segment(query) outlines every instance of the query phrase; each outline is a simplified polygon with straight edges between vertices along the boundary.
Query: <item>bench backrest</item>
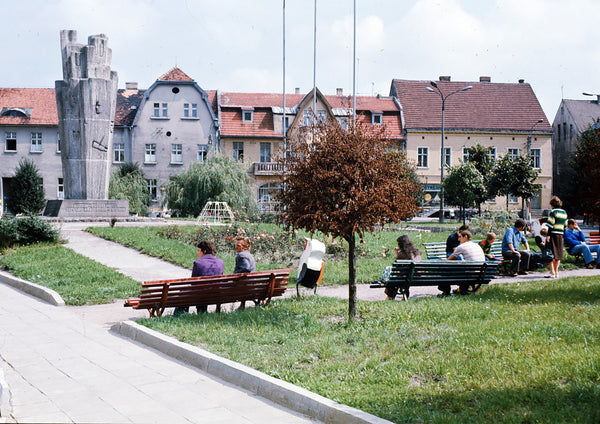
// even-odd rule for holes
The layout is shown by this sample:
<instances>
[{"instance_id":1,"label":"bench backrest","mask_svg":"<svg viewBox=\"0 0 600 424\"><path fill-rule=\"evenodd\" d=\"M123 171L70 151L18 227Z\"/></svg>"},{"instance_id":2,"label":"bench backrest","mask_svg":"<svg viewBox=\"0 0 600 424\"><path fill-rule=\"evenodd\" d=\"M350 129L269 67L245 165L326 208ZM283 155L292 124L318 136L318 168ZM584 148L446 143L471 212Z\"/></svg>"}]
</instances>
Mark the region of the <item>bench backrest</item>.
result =
<instances>
[{"instance_id":1,"label":"bench backrest","mask_svg":"<svg viewBox=\"0 0 600 424\"><path fill-rule=\"evenodd\" d=\"M238 274L233 274L165 280L146 281L142 283L141 294L138 302L135 306L136 309L173 307L180 306L192 306L198 304L203 304L207 305L249 300L260 300L269 299L274 296L282 296L286 289L291 269L284 269Z\"/></svg>"},{"instance_id":2,"label":"bench backrest","mask_svg":"<svg viewBox=\"0 0 600 424\"><path fill-rule=\"evenodd\" d=\"M446 259L446 242L438 242L436 243L424 243L427 259ZM502 257L502 244L501 240L496 239L492 244L490 251L490 253L498 257ZM473 240L473 242L479 244L480 240Z\"/></svg>"},{"instance_id":3,"label":"bench backrest","mask_svg":"<svg viewBox=\"0 0 600 424\"><path fill-rule=\"evenodd\" d=\"M489 261L482 262L460 261L432 260L413 261L407 260L397 260L393 263L389 281L414 285L437 285L450 282L459 283L463 283L486 284L494 278L498 270L499 262Z\"/></svg>"}]
</instances>

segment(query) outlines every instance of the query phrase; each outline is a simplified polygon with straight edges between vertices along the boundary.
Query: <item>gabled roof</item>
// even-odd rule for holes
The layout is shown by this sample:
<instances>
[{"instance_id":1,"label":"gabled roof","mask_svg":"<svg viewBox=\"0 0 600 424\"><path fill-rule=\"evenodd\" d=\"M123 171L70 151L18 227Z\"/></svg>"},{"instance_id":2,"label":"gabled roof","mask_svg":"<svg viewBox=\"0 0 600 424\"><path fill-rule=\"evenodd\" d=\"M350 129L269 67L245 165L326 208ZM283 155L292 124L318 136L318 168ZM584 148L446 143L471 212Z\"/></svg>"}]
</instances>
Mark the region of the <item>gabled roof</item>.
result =
<instances>
[{"instance_id":1,"label":"gabled roof","mask_svg":"<svg viewBox=\"0 0 600 424\"><path fill-rule=\"evenodd\" d=\"M194 81L193 79L186 74L180 69L176 67L170 70L157 79L157 81Z\"/></svg>"},{"instance_id":2,"label":"gabled roof","mask_svg":"<svg viewBox=\"0 0 600 424\"><path fill-rule=\"evenodd\" d=\"M452 130L530 131L532 127L541 118L543 122L535 126L535 131L553 131L530 85L526 83L459 82L449 81L436 81L437 86L446 95L467 86L472 86L472 89L454 94L447 98L445 106L445 128ZM441 129L442 100L438 94L427 91L427 87L431 88L430 81L421 81L393 79L390 94L397 97L403 110L405 129Z\"/></svg>"},{"instance_id":3,"label":"gabled roof","mask_svg":"<svg viewBox=\"0 0 600 424\"><path fill-rule=\"evenodd\" d=\"M273 122L274 116L281 117L283 102L283 93L244 93L222 92L219 95L219 102L221 109L221 135L235 137L281 137L281 132L273 132ZM389 97L357 96L356 102L357 114L357 120L371 124L371 113L383 113L383 123L391 138L398 139L403 139L401 125L400 112L393 98ZM326 95L322 96L336 114L344 115L340 112L346 109L348 116L352 112L352 96L336 95ZM296 113L300 104L303 100L312 99L312 90L307 94L286 94L286 114ZM242 122L241 109L253 107L253 122Z\"/></svg>"},{"instance_id":4,"label":"gabled roof","mask_svg":"<svg viewBox=\"0 0 600 424\"><path fill-rule=\"evenodd\" d=\"M561 113L560 108L565 107L565 113L568 113L571 117L577 128L578 133L584 131L591 125L600 118L600 105L597 101L563 99L554 121L557 125L563 123L558 120Z\"/></svg>"},{"instance_id":5,"label":"gabled roof","mask_svg":"<svg viewBox=\"0 0 600 424\"><path fill-rule=\"evenodd\" d=\"M139 109L145 90L129 90L119 89L117 92L117 96L115 117L114 124L116 126L132 126L136 114Z\"/></svg>"},{"instance_id":6,"label":"gabled roof","mask_svg":"<svg viewBox=\"0 0 600 424\"><path fill-rule=\"evenodd\" d=\"M30 111L30 116L0 116L0 125L20 125L47 126L58 125L58 117L55 90L48 88L0 88L0 111L6 109L20 109Z\"/></svg>"}]
</instances>

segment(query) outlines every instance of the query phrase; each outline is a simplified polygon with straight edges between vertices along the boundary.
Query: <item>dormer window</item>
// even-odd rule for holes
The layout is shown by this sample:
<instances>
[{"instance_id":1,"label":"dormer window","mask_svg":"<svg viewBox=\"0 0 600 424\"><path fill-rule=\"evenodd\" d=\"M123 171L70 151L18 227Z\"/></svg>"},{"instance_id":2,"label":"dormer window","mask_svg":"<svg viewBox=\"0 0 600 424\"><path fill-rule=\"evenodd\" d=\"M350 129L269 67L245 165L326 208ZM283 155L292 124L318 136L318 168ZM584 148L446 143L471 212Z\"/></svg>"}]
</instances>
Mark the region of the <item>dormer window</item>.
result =
<instances>
[{"instance_id":1,"label":"dormer window","mask_svg":"<svg viewBox=\"0 0 600 424\"><path fill-rule=\"evenodd\" d=\"M382 113L380 113L372 112L372 125L381 125L383 121L382 117Z\"/></svg>"},{"instance_id":2,"label":"dormer window","mask_svg":"<svg viewBox=\"0 0 600 424\"><path fill-rule=\"evenodd\" d=\"M242 108L242 121L245 122L253 122L253 108Z\"/></svg>"},{"instance_id":3,"label":"dormer window","mask_svg":"<svg viewBox=\"0 0 600 424\"><path fill-rule=\"evenodd\" d=\"M0 116L5 117L13 117L30 118L32 110L31 108L6 107L0 111Z\"/></svg>"}]
</instances>

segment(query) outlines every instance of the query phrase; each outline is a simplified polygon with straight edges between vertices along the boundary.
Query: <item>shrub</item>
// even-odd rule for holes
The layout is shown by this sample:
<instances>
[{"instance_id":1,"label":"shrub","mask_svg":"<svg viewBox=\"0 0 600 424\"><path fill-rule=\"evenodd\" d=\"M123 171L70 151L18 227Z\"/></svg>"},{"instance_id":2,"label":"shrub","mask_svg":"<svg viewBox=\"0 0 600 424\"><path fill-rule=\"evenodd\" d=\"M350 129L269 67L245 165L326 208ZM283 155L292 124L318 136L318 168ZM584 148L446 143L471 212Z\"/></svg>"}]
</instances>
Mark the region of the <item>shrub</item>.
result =
<instances>
[{"instance_id":1,"label":"shrub","mask_svg":"<svg viewBox=\"0 0 600 424\"><path fill-rule=\"evenodd\" d=\"M4 249L10 247L15 243L18 238L18 234L15 219L8 218L7 216L5 216L0 219L0 248Z\"/></svg>"},{"instance_id":2,"label":"shrub","mask_svg":"<svg viewBox=\"0 0 600 424\"><path fill-rule=\"evenodd\" d=\"M15 245L27 245L42 242L57 242L59 238L59 231L45 221L38 217L28 216L9 219L10 218L2 218L0 221L0 247L5 248Z\"/></svg>"},{"instance_id":3,"label":"shrub","mask_svg":"<svg viewBox=\"0 0 600 424\"><path fill-rule=\"evenodd\" d=\"M34 162L28 159L22 159L17 168L13 180L13 184L7 202L7 207L15 214L21 214L21 213L33 215L39 214L44 208L46 203L42 180L37 167Z\"/></svg>"}]
</instances>

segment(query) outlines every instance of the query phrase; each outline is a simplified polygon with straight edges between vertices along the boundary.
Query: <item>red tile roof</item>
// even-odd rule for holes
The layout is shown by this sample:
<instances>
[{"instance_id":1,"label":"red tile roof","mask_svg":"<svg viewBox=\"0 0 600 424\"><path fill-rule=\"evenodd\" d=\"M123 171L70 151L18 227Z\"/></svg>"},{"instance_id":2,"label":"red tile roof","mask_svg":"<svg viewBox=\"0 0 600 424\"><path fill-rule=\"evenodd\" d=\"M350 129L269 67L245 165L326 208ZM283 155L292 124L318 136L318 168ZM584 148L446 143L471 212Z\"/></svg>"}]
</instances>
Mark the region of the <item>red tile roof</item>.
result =
<instances>
[{"instance_id":1,"label":"red tile roof","mask_svg":"<svg viewBox=\"0 0 600 424\"><path fill-rule=\"evenodd\" d=\"M526 83L457 82L451 81L434 81L445 95L467 86L472 86L472 89L454 94L446 100L445 111L445 128L452 129L481 130L503 130L528 131L542 118L543 122L535 126L535 131L551 131L552 127L544 113L530 85ZM390 94L397 96L402 107L406 129L435 129L441 127L441 99L438 94L426 91L427 86L433 88L428 81L420 81L393 79Z\"/></svg>"},{"instance_id":2,"label":"red tile roof","mask_svg":"<svg viewBox=\"0 0 600 424\"><path fill-rule=\"evenodd\" d=\"M54 126L58 126L58 117L55 90L48 88L0 88L0 110L7 108L11 108L32 109L30 117L10 117L8 116L0 117L0 125L13 125Z\"/></svg>"},{"instance_id":3,"label":"red tile roof","mask_svg":"<svg viewBox=\"0 0 600 424\"><path fill-rule=\"evenodd\" d=\"M180 69L176 67L170 70L157 79L159 81L194 81L193 79L186 74Z\"/></svg>"},{"instance_id":4,"label":"red tile roof","mask_svg":"<svg viewBox=\"0 0 600 424\"><path fill-rule=\"evenodd\" d=\"M114 122L115 126L128 126L132 125L145 91L146 90L127 90L119 89L117 92L117 96L115 118Z\"/></svg>"},{"instance_id":5,"label":"red tile roof","mask_svg":"<svg viewBox=\"0 0 600 424\"><path fill-rule=\"evenodd\" d=\"M281 133L273 131L273 118L272 107L283 107L283 93L238 93L226 92L219 95L221 108L221 135L235 137L281 137ZM386 97L377 97L357 96L356 102L357 118L359 122L371 123L371 113L383 113L383 122L390 137L394 139L403 139L399 110L392 98ZM352 109L352 96L334 95L324 96L332 108ZM296 108L307 94L286 94L286 108ZM243 122L241 113L242 107L254 107L253 122Z\"/></svg>"}]
</instances>

